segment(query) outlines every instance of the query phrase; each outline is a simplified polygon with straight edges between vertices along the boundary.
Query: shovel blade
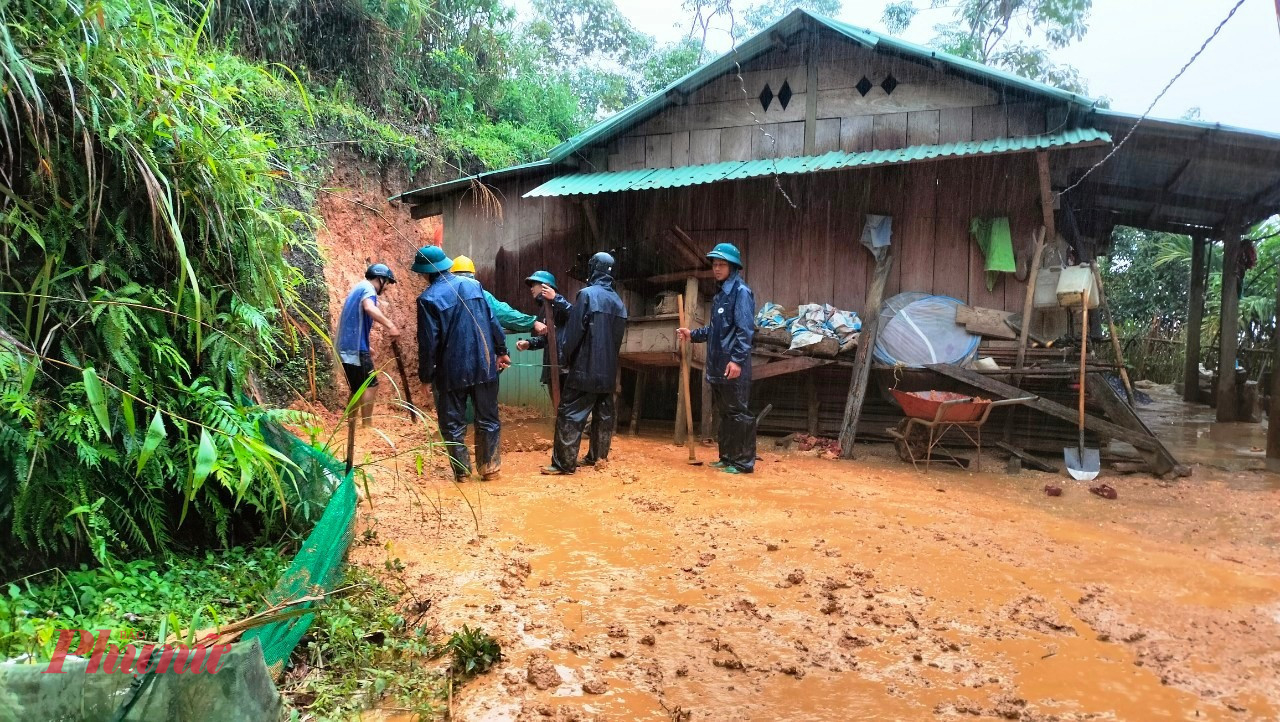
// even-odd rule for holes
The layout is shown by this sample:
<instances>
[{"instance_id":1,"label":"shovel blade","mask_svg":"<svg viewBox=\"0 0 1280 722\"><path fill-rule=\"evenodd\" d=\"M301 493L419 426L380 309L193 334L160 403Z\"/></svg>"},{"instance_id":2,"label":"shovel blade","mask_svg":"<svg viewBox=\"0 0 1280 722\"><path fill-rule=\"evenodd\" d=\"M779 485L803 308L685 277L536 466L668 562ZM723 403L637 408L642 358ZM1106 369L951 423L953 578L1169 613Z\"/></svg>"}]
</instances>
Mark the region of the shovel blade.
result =
<instances>
[{"instance_id":1,"label":"shovel blade","mask_svg":"<svg viewBox=\"0 0 1280 722\"><path fill-rule=\"evenodd\" d=\"M1068 471L1072 478L1079 481L1090 481L1097 477L1100 470L1100 453L1098 449L1091 448L1065 447L1064 452L1064 460Z\"/></svg>"}]
</instances>

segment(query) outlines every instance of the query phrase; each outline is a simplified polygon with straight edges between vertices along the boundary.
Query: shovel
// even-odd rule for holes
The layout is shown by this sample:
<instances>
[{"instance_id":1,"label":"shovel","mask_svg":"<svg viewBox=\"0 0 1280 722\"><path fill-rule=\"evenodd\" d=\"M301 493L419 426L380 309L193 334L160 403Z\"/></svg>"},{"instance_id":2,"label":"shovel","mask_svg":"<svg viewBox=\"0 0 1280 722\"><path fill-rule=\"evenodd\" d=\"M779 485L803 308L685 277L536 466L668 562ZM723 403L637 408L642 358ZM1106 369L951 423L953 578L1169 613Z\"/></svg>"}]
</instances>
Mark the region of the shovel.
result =
<instances>
[{"instance_id":1,"label":"shovel","mask_svg":"<svg viewBox=\"0 0 1280 722\"><path fill-rule=\"evenodd\" d=\"M696 459L695 444L695 435L691 403L690 386L690 354L689 341L681 341L681 388L685 399L686 443L689 455L688 465L699 466L704 463ZM679 323L681 328L687 328L684 307L684 296L678 296L678 305Z\"/></svg>"},{"instance_id":2,"label":"shovel","mask_svg":"<svg viewBox=\"0 0 1280 722\"><path fill-rule=\"evenodd\" d=\"M1080 355L1079 410L1079 434L1078 447L1064 447L1064 462L1071 476L1077 481L1090 481L1097 477L1100 470L1100 453L1098 449L1084 447L1086 376L1086 348L1089 329L1088 322L1089 293L1086 287L1083 296L1081 346Z\"/></svg>"}]
</instances>

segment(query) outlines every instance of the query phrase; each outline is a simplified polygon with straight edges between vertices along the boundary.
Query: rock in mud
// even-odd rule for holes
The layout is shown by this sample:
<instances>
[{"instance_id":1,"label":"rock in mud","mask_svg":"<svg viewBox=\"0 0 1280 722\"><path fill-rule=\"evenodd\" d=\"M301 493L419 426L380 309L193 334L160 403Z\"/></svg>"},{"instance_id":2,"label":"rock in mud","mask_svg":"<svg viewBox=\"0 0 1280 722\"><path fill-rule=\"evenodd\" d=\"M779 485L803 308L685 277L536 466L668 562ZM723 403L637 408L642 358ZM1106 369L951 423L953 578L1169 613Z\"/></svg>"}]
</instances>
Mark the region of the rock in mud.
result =
<instances>
[{"instance_id":1,"label":"rock in mud","mask_svg":"<svg viewBox=\"0 0 1280 722\"><path fill-rule=\"evenodd\" d=\"M553 443L551 440L540 437L534 439L531 445L532 450L537 451L548 451L553 447Z\"/></svg>"},{"instance_id":2,"label":"rock in mud","mask_svg":"<svg viewBox=\"0 0 1280 722\"><path fill-rule=\"evenodd\" d=\"M798 585L804 583L805 577L803 570L797 569L788 574L786 578L786 582L791 585Z\"/></svg>"},{"instance_id":3,"label":"rock in mud","mask_svg":"<svg viewBox=\"0 0 1280 722\"><path fill-rule=\"evenodd\" d=\"M579 671L579 675L582 679L582 689L585 693L595 695L604 694L608 689L608 684L593 667L588 666Z\"/></svg>"},{"instance_id":4,"label":"rock in mud","mask_svg":"<svg viewBox=\"0 0 1280 722\"><path fill-rule=\"evenodd\" d=\"M526 681L540 690L552 689L560 686L563 681L555 667L545 653L536 652L530 657L527 667Z\"/></svg>"}]
</instances>

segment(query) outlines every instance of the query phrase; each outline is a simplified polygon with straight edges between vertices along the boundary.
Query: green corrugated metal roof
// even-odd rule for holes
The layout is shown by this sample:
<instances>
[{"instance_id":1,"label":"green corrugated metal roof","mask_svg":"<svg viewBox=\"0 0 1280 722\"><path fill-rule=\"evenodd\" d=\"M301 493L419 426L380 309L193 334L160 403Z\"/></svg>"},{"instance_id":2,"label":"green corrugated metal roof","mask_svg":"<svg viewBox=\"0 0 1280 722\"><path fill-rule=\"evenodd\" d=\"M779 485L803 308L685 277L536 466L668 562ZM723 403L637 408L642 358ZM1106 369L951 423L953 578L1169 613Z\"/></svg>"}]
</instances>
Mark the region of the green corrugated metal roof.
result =
<instances>
[{"instance_id":1,"label":"green corrugated metal roof","mask_svg":"<svg viewBox=\"0 0 1280 722\"><path fill-rule=\"evenodd\" d=\"M898 149L857 152L832 151L823 155L725 162L715 164L612 172L568 174L552 179L529 192L523 197L544 197L680 187L729 180L738 180L777 174L786 175L922 161L940 158L996 154L1054 148L1077 147L1111 142L1110 134L1091 128L1066 130L1055 134L933 145L921 145Z\"/></svg>"},{"instance_id":2,"label":"green corrugated metal roof","mask_svg":"<svg viewBox=\"0 0 1280 722\"><path fill-rule=\"evenodd\" d=\"M414 199L425 200L456 189L468 186L471 182L479 180L493 181L505 176L519 174L532 169L552 166L551 160L540 160L496 170L483 172L478 174L431 185L419 189L403 192L387 199L389 201Z\"/></svg>"}]
</instances>

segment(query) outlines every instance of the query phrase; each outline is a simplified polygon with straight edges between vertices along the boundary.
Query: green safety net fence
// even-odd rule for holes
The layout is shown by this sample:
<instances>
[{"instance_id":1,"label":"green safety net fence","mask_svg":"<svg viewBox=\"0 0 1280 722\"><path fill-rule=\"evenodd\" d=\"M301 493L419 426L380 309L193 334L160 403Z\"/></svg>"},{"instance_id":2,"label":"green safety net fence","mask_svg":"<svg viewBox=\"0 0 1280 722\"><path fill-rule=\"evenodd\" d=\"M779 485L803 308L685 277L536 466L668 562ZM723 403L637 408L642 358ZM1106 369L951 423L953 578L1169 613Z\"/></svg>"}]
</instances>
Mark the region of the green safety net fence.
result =
<instances>
[{"instance_id":1,"label":"green safety net fence","mask_svg":"<svg viewBox=\"0 0 1280 722\"><path fill-rule=\"evenodd\" d=\"M276 606L311 596L319 597L332 590L340 575L354 532L355 512L358 501L353 473L345 473L345 464L324 451L310 446L276 423L263 419L259 425L266 441L293 461L297 468L292 471L302 501L295 513L309 515L323 503L323 510L304 543L268 598L270 605ZM278 675L286 661L313 621L313 612L252 629L244 635L242 644L257 640L262 646L264 660L274 675ZM315 601L289 606L293 609L311 608Z\"/></svg>"},{"instance_id":2,"label":"green safety net fence","mask_svg":"<svg viewBox=\"0 0 1280 722\"><path fill-rule=\"evenodd\" d=\"M69 660L64 664L65 674L45 674L43 664L0 664L0 722L28 722L32 720L81 720L85 722L129 722L160 719L216 719L222 722L257 722L279 718L282 702L272 679L278 679L289 657L314 620L315 612L308 612L249 630L223 658L215 674L86 674L89 659ZM269 608L287 605L290 610L309 609L337 583L353 536L357 495L353 474L345 473L345 465L323 450L312 447L276 423L262 418L258 423L266 441L293 461L294 466L281 470L301 498L293 512L296 524L314 523L307 538L267 600ZM310 597L317 598L300 604L290 603Z\"/></svg>"}]
</instances>

